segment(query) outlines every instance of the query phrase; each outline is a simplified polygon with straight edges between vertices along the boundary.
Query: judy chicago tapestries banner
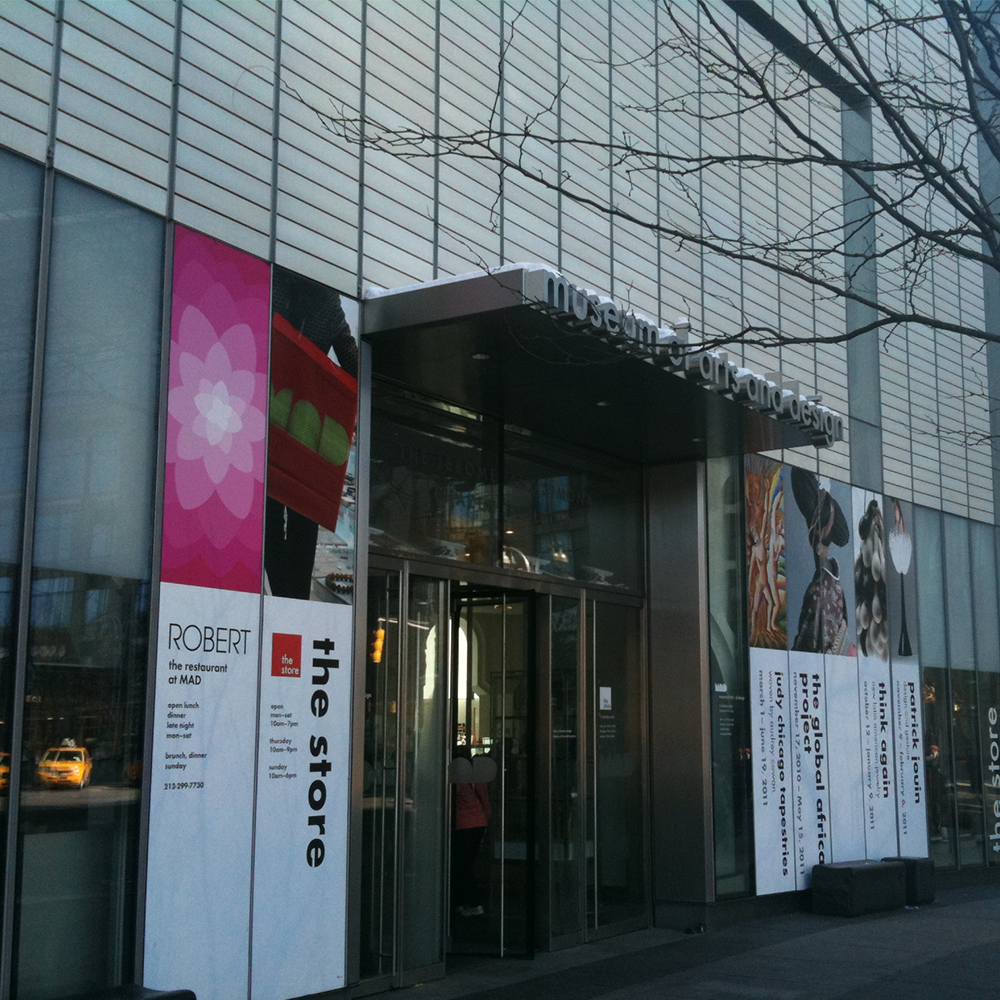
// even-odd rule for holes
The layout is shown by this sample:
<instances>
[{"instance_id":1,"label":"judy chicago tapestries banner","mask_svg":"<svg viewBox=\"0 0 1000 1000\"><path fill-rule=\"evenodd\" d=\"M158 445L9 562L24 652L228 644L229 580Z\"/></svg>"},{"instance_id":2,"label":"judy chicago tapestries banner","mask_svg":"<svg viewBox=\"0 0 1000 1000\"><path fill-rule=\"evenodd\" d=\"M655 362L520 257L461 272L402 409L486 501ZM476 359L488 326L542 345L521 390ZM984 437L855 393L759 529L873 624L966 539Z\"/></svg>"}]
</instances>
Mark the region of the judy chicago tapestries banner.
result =
<instances>
[{"instance_id":1,"label":"judy chicago tapestries banner","mask_svg":"<svg viewBox=\"0 0 1000 1000\"><path fill-rule=\"evenodd\" d=\"M925 780L919 659L915 639L915 587L912 578L912 529L907 504L824 479L811 472L753 455L746 457L745 474L754 818L757 890L760 894L808 888L814 863L898 855L924 856L927 852L927 789Z\"/></svg>"}]
</instances>

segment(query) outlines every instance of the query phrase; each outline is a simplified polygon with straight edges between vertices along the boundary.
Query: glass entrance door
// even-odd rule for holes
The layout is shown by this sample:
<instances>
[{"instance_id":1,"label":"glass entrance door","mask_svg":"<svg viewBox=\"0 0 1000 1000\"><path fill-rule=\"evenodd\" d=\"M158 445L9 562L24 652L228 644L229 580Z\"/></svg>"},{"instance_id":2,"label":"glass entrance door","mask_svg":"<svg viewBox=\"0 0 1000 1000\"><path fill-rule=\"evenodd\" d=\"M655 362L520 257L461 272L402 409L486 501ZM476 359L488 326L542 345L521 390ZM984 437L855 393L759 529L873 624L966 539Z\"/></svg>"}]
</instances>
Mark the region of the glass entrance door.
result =
<instances>
[{"instance_id":1,"label":"glass entrance door","mask_svg":"<svg viewBox=\"0 0 1000 1000\"><path fill-rule=\"evenodd\" d=\"M402 986L443 974L446 951L499 955L528 954L533 942L533 794L534 672L530 654L534 637L531 597L495 589L476 589L446 580L414 575L404 563L400 570L372 570L368 581L369 647L366 666L364 794L362 803L360 976Z\"/></svg>"},{"instance_id":2,"label":"glass entrance door","mask_svg":"<svg viewBox=\"0 0 1000 1000\"><path fill-rule=\"evenodd\" d=\"M647 925L649 912L645 796L640 605L635 601L591 596L588 592L541 594L414 574L407 561L370 571L369 584L362 821L359 972L362 979L402 986L443 975L448 954L527 955L536 947L557 948Z\"/></svg>"},{"instance_id":3,"label":"glass entrance door","mask_svg":"<svg viewBox=\"0 0 1000 1000\"><path fill-rule=\"evenodd\" d=\"M526 955L533 946L534 828L534 674L529 637L533 636L532 609L528 596L493 590L457 588L452 600L452 735L449 774L451 814L449 951L502 955Z\"/></svg>"}]
</instances>

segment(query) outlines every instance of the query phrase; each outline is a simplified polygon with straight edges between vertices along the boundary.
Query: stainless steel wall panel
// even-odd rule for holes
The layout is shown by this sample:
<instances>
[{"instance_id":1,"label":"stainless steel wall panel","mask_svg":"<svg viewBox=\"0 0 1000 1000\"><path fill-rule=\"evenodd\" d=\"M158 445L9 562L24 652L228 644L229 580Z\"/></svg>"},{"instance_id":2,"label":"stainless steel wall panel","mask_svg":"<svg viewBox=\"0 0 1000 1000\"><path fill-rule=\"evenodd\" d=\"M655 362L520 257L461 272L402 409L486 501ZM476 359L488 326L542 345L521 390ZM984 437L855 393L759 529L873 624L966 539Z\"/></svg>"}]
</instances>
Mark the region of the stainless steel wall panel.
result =
<instances>
[{"instance_id":1,"label":"stainless steel wall panel","mask_svg":"<svg viewBox=\"0 0 1000 1000\"><path fill-rule=\"evenodd\" d=\"M84 0L66 0L64 20L85 34L137 62L160 76L171 77L173 70L173 26L151 16L127 0L113 4L95 5Z\"/></svg>"},{"instance_id":2,"label":"stainless steel wall panel","mask_svg":"<svg viewBox=\"0 0 1000 1000\"><path fill-rule=\"evenodd\" d=\"M70 176L83 181L103 190L114 191L116 196L162 216L166 210L166 190L162 184L151 182L148 178L121 168L112 162L101 160L67 143L61 143L56 154L55 167Z\"/></svg>"},{"instance_id":3,"label":"stainless steel wall panel","mask_svg":"<svg viewBox=\"0 0 1000 1000\"><path fill-rule=\"evenodd\" d=\"M47 143L48 104L0 80L0 144L40 161L45 159Z\"/></svg>"},{"instance_id":4,"label":"stainless steel wall panel","mask_svg":"<svg viewBox=\"0 0 1000 1000\"><path fill-rule=\"evenodd\" d=\"M157 94L146 93L124 81L110 75L101 68L93 66L64 51L61 60L61 89L71 87L88 94L108 107L114 108L165 134L170 131L170 79L164 79Z\"/></svg>"},{"instance_id":5,"label":"stainless steel wall panel","mask_svg":"<svg viewBox=\"0 0 1000 1000\"><path fill-rule=\"evenodd\" d=\"M235 188L239 186L252 184L253 179L235 170L228 171L226 175L235 185L225 187L204 176L205 163L195 150L187 150L178 145L178 194L197 202L207 209L218 211L222 215L262 234L267 234L269 227L269 207L265 204L240 195ZM181 163L191 162L194 171L186 169Z\"/></svg>"},{"instance_id":6,"label":"stainless steel wall panel","mask_svg":"<svg viewBox=\"0 0 1000 1000\"><path fill-rule=\"evenodd\" d=\"M273 58L273 39L275 15L275 3L261 0L240 0L236 3L228 3L223 0L214 0L212 4L192 3L188 0L186 5L184 27L185 32L205 40L207 44L213 44L216 40L229 46L218 50L220 54L228 56L231 52L253 50L259 58L245 63L248 68L266 67Z\"/></svg>"},{"instance_id":7,"label":"stainless steel wall panel","mask_svg":"<svg viewBox=\"0 0 1000 1000\"><path fill-rule=\"evenodd\" d=\"M203 192L202 185L194 178L186 187L191 194L177 194L175 201L175 219L182 224L205 233L262 258L266 258L269 251L269 236L264 232L250 228L239 221L222 213L215 201L216 189L209 188L206 195L214 202L209 208L192 198Z\"/></svg>"},{"instance_id":8,"label":"stainless steel wall panel","mask_svg":"<svg viewBox=\"0 0 1000 1000\"><path fill-rule=\"evenodd\" d=\"M166 91L169 96L169 67L165 75L149 67L140 60L114 48L78 28L71 23L66 23L63 30L63 53L74 56L82 61L127 84L142 93L159 97Z\"/></svg>"},{"instance_id":9,"label":"stainless steel wall panel","mask_svg":"<svg viewBox=\"0 0 1000 1000\"><path fill-rule=\"evenodd\" d=\"M165 185L165 172L170 153L170 138L168 132L159 125L169 125L169 110L161 105L155 105L164 115L167 120L156 124L151 123L149 119L119 109L96 97L90 92L69 83L64 76L60 89L59 103L61 113L87 123L97 123L101 131L134 147L161 162L148 178ZM60 140L64 139L61 121L58 133Z\"/></svg>"},{"instance_id":10,"label":"stainless steel wall panel","mask_svg":"<svg viewBox=\"0 0 1000 1000\"><path fill-rule=\"evenodd\" d=\"M104 164L119 168L159 188L166 188L167 164L164 160L138 146L121 139L86 121L64 112L58 119L55 165L57 169L64 169L64 147L71 147L80 153L91 156L96 162L95 170L98 176ZM107 189L105 184L98 184L103 188ZM91 183L94 176L91 172Z\"/></svg>"},{"instance_id":11,"label":"stainless steel wall panel","mask_svg":"<svg viewBox=\"0 0 1000 1000\"><path fill-rule=\"evenodd\" d=\"M243 155L240 163L224 162L217 157L204 152L200 149L187 143L181 142L177 144L176 159L178 170L198 177L205 183L226 187L227 193L248 203L250 216L256 217L256 210L264 211L270 200L270 182L242 169L244 161L253 164L255 157L248 152Z\"/></svg>"},{"instance_id":12,"label":"stainless steel wall panel","mask_svg":"<svg viewBox=\"0 0 1000 1000\"><path fill-rule=\"evenodd\" d=\"M711 821L711 784L707 594L707 554L705 549L704 468L694 463L651 469L648 474L648 606L650 698L649 752L653 827L651 844L654 909L658 901L704 903L714 898Z\"/></svg>"},{"instance_id":13,"label":"stainless steel wall panel","mask_svg":"<svg viewBox=\"0 0 1000 1000\"><path fill-rule=\"evenodd\" d=\"M3 61L3 78L6 83L18 90L43 102L49 101L51 85L52 42L38 37L22 27L0 16L0 56ZM0 15L4 12L0 7Z\"/></svg>"},{"instance_id":14,"label":"stainless steel wall panel","mask_svg":"<svg viewBox=\"0 0 1000 1000\"><path fill-rule=\"evenodd\" d=\"M318 234L311 228L304 227L287 218L279 217L277 221L275 256L276 263L328 285L342 290L349 294L356 294L357 284L356 268L357 264L357 246L344 245Z\"/></svg>"}]
</instances>

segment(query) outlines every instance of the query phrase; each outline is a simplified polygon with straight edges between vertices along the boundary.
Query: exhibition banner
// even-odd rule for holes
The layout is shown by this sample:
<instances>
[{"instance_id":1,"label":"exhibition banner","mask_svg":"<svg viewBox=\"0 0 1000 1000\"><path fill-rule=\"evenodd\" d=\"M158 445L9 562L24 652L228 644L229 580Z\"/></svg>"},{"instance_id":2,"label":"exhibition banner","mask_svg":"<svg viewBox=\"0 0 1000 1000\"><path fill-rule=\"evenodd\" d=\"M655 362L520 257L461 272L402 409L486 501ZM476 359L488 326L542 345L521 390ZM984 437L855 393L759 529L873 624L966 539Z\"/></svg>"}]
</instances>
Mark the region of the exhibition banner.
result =
<instances>
[{"instance_id":1,"label":"exhibition banner","mask_svg":"<svg viewBox=\"0 0 1000 1000\"><path fill-rule=\"evenodd\" d=\"M864 795L864 802L866 857L875 859L898 854L896 819L895 772L893 734L892 684L888 665L869 658L859 657L859 702L861 713L862 784Z\"/></svg>"},{"instance_id":2,"label":"exhibition banner","mask_svg":"<svg viewBox=\"0 0 1000 1000\"><path fill-rule=\"evenodd\" d=\"M853 492L854 517L857 528L854 545L854 569L859 677L858 699L861 712L862 782L864 788L866 856L874 859L898 854L892 686L889 658L890 646L888 580L891 570L881 498L876 494L855 488Z\"/></svg>"},{"instance_id":3,"label":"exhibition banner","mask_svg":"<svg viewBox=\"0 0 1000 1000\"><path fill-rule=\"evenodd\" d=\"M348 605L265 597L261 683L261 724L259 729L253 895L252 997L256 1000L279 1000L338 988L344 986L345 910L335 902L346 900L350 729L352 612Z\"/></svg>"},{"instance_id":4,"label":"exhibition banner","mask_svg":"<svg viewBox=\"0 0 1000 1000\"><path fill-rule=\"evenodd\" d=\"M792 694L788 673L788 653L782 650L755 648L750 650L750 689L753 772L754 822L757 882L757 893L762 894L790 891L796 888L795 861L796 839L793 802Z\"/></svg>"},{"instance_id":5,"label":"exhibition banner","mask_svg":"<svg viewBox=\"0 0 1000 1000\"><path fill-rule=\"evenodd\" d=\"M824 657L811 653L791 653L789 657L792 716L792 745L794 792L796 889L804 889L810 886L813 865L831 860L831 842L829 777L828 773L827 704Z\"/></svg>"},{"instance_id":6,"label":"exhibition banner","mask_svg":"<svg viewBox=\"0 0 1000 1000\"><path fill-rule=\"evenodd\" d=\"M860 777L863 768L861 744L861 714L858 697L858 661L856 657L826 655L828 748L829 792L831 804L831 827L832 859L837 860L853 860L866 857L864 797Z\"/></svg>"},{"instance_id":7,"label":"exhibition banner","mask_svg":"<svg viewBox=\"0 0 1000 1000\"><path fill-rule=\"evenodd\" d=\"M156 989L172 989L181 984L198 995L224 1000L246 999L249 942L238 930L250 924L251 842L254 784L251 735L256 732L260 595L165 583L161 585L154 711L146 902L144 985Z\"/></svg>"},{"instance_id":8,"label":"exhibition banner","mask_svg":"<svg viewBox=\"0 0 1000 1000\"><path fill-rule=\"evenodd\" d=\"M757 887L759 894L807 888L816 863L906 854L927 855L927 798L920 666L912 634L916 613L912 562L911 505L755 456L746 456L746 498L752 748Z\"/></svg>"},{"instance_id":9,"label":"exhibition banner","mask_svg":"<svg viewBox=\"0 0 1000 1000\"><path fill-rule=\"evenodd\" d=\"M895 748L895 766L898 854L902 856L925 856L927 852L927 790L924 777L924 763L921 692L919 665L913 661L902 661L892 666Z\"/></svg>"}]
</instances>

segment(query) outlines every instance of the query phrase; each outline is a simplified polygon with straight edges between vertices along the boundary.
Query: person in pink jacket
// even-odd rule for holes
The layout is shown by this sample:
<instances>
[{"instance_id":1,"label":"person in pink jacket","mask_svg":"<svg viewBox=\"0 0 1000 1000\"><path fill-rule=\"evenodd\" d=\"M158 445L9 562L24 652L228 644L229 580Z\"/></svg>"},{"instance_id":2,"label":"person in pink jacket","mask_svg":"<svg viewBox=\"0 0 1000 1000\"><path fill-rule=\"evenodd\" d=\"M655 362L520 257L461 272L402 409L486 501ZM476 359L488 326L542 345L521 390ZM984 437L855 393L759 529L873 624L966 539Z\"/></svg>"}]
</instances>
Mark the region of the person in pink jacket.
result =
<instances>
[{"instance_id":1,"label":"person in pink jacket","mask_svg":"<svg viewBox=\"0 0 1000 1000\"><path fill-rule=\"evenodd\" d=\"M452 836L452 877L453 895L459 915L465 917L479 916L483 914L482 893L475 876L475 861L490 820L491 810L489 787L487 783L455 782L454 787L454 808L455 826Z\"/></svg>"}]
</instances>

